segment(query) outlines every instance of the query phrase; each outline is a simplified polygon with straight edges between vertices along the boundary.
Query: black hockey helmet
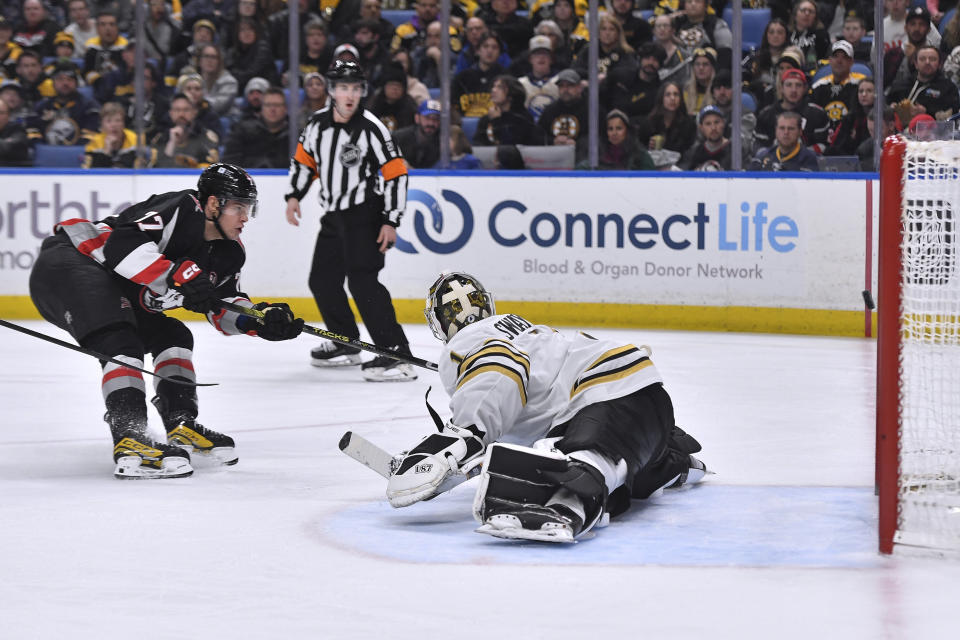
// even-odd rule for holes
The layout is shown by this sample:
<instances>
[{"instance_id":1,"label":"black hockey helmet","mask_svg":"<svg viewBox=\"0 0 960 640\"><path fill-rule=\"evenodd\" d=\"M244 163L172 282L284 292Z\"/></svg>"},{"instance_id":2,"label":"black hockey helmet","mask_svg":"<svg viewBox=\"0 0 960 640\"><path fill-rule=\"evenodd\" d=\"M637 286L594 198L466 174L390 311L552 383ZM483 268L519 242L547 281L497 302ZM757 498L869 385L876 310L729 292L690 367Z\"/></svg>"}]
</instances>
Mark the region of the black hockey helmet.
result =
<instances>
[{"instance_id":1,"label":"black hockey helmet","mask_svg":"<svg viewBox=\"0 0 960 640\"><path fill-rule=\"evenodd\" d=\"M256 215L258 194L256 185L252 177L243 169L236 165L224 163L216 163L211 165L203 171L198 181L198 190L202 206L204 206L209 196L214 196L219 200L221 212L227 201L235 201L249 205L248 214L251 218Z\"/></svg>"},{"instance_id":2,"label":"black hockey helmet","mask_svg":"<svg viewBox=\"0 0 960 640\"><path fill-rule=\"evenodd\" d=\"M328 70L326 74L329 90L332 90L335 84L339 82L352 83L360 83L364 88L364 92L366 92L366 79L365 74L362 68L356 61L335 60Z\"/></svg>"},{"instance_id":3,"label":"black hockey helmet","mask_svg":"<svg viewBox=\"0 0 960 640\"><path fill-rule=\"evenodd\" d=\"M493 297L476 278L463 272L443 272L430 288L426 300L426 307L424 311L428 324L435 336L443 342L448 342L461 329L470 324L496 314L495 305Z\"/></svg>"}]
</instances>

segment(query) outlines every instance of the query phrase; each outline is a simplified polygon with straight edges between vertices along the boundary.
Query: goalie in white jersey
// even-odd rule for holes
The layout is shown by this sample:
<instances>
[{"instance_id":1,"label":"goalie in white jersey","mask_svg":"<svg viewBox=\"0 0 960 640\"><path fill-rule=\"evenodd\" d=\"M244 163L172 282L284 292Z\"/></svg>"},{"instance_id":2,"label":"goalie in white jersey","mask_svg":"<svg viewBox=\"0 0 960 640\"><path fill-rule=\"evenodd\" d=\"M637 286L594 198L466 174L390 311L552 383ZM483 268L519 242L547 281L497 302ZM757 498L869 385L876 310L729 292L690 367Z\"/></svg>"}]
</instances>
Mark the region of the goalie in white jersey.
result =
<instances>
[{"instance_id":1,"label":"goalie in white jersey","mask_svg":"<svg viewBox=\"0 0 960 640\"><path fill-rule=\"evenodd\" d=\"M432 330L446 345L438 370L450 398L452 417L439 434L427 436L404 456L388 483L387 496L392 506L401 507L431 498L466 479L482 463L473 513L482 526L477 531L505 538L568 542L588 531L607 513L614 516L628 509L631 498L646 498L661 489L699 481L707 471L702 462L690 455L700 450L700 444L674 424L673 405L651 360L649 347L596 339L584 333L567 336L550 327L533 324L515 314L496 315L493 298L474 277L464 273L444 273L430 289L425 314Z\"/></svg>"}]
</instances>

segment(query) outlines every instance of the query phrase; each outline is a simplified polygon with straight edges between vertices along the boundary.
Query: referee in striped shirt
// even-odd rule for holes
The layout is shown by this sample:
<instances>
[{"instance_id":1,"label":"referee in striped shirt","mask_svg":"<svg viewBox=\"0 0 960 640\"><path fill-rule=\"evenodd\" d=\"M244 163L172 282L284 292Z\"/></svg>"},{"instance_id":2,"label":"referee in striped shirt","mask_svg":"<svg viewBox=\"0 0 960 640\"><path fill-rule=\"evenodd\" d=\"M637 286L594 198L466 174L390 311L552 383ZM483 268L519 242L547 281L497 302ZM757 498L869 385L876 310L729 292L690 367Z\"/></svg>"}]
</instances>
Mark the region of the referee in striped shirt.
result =
<instances>
[{"instance_id":1,"label":"referee in striped shirt","mask_svg":"<svg viewBox=\"0 0 960 640\"><path fill-rule=\"evenodd\" d=\"M336 61L327 74L331 103L311 116L302 133L289 170L290 188L286 194L286 216L289 223L298 227L301 216L300 203L314 181L318 181L320 203L324 211L312 262L309 285L326 325L332 331L358 340L359 332L344 289L345 279L363 320L375 344L406 354L410 354L407 338L397 320L390 293L377 277L384 265L386 252L395 245L397 226L406 206L407 174L406 163L386 128L377 117L360 106L367 86L362 68L356 62ZM361 366L364 378L371 381L407 381L417 377L410 365L381 355ZM322 367L360 364L359 350L326 341L311 352L311 364Z\"/></svg>"}]
</instances>

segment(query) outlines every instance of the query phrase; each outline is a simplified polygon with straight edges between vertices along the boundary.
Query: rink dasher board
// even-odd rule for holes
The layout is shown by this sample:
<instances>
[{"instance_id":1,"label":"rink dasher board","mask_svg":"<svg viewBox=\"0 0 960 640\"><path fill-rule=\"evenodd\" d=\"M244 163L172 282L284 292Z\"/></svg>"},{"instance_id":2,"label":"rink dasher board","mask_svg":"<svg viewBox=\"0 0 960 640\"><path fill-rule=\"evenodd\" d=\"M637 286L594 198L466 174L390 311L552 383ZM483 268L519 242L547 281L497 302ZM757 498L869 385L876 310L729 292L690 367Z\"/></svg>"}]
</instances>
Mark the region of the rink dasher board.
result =
<instances>
[{"instance_id":1,"label":"rink dasher board","mask_svg":"<svg viewBox=\"0 0 960 640\"><path fill-rule=\"evenodd\" d=\"M410 177L408 203L397 243L382 274L404 320L420 311L425 288L441 270L455 268L474 273L503 300L576 317L589 325L595 316L624 326L637 321L670 326L670 320L694 314L696 324L725 324L736 329L737 317L753 312L756 330L776 330L801 314L812 325L849 322L861 327L866 272L872 271L871 209L876 200L876 181L858 174L790 175L778 178L739 175L549 173L545 172L461 175L439 172L416 172ZM5 197L0 200L0 305L27 296L28 275L42 239L58 220L76 217L101 219L153 193L194 187L197 172L86 171L42 172L29 171L4 175ZM321 212L314 187L303 201L303 223L297 228L284 222L286 172L253 171L260 193L260 215L243 230L248 259L243 273L242 288L255 297L308 300L306 280Z\"/></svg>"}]
</instances>

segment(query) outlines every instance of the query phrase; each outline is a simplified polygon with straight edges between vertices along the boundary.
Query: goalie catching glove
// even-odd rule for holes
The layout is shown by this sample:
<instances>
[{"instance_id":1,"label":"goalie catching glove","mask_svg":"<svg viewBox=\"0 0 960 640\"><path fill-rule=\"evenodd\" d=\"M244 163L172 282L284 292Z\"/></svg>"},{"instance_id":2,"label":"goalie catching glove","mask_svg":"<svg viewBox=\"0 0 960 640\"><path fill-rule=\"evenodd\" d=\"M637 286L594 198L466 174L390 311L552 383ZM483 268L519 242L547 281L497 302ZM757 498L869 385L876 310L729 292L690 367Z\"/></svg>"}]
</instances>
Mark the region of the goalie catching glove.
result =
<instances>
[{"instance_id":1,"label":"goalie catching glove","mask_svg":"<svg viewBox=\"0 0 960 640\"><path fill-rule=\"evenodd\" d=\"M271 341L279 341L293 339L301 334L305 320L295 317L289 306L285 303L275 303L259 302L253 308L264 313L260 323L254 331L261 338Z\"/></svg>"},{"instance_id":2,"label":"goalie catching glove","mask_svg":"<svg viewBox=\"0 0 960 640\"><path fill-rule=\"evenodd\" d=\"M196 263L187 258L182 258L174 262L166 279L167 285L182 296L181 306L188 310L199 313L207 313L215 309L217 300L214 291L214 287L208 273L204 272Z\"/></svg>"},{"instance_id":3,"label":"goalie catching glove","mask_svg":"<svg viewBox=\"0 0 960 640\"><path fill-rule=\"evenodd\" d=\"M398 508L411 505L422 500L427 500L450 489L468 478L469 471L476 466L470 463L479 463L485 448L482 431L473 425L463 428L448 422L440 433L428 435L403 456L397 469L389 479L386 494L391 505Z\"/></svg>"}]
</instances>

